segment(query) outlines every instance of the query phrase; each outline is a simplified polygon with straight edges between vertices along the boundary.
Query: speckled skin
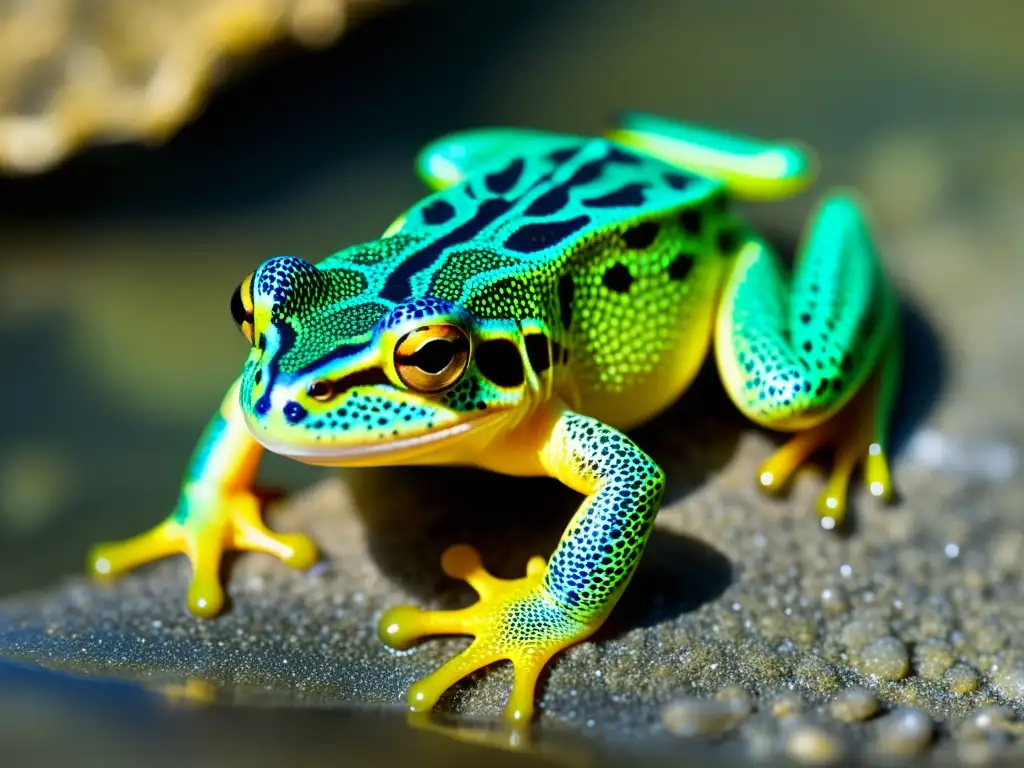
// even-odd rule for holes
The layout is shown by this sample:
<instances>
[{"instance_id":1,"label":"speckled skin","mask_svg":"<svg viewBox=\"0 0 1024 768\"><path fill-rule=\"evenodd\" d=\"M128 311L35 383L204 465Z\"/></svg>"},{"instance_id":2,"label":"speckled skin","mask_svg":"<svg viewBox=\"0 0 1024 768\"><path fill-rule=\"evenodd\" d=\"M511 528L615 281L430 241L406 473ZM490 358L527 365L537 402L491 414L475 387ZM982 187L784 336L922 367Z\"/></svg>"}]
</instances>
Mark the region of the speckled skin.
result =
<instances>
[{"instance_id":1,"label":"speckled skin","mask_svg":"<svg viewBox=\"0 0 1024 768\"><path fill-rule=\"evenodd\" d=\"M826 528L841 520L849 473L863 459L870 488L881 497L891 494L884 444L900 358L895 303L856 201L846 195L831 194L818 210L791 281L765 242L730 210L730 197L779 198L801 190L813 177L808 156L797 147L767 144L634 114L606 139L507 129L477 130L445 137L423 150L419 172L437 191L404 213L379 240L352 246L315 265L290 256L269 259L244 280L232 300L232 314L252 348L245 367L197 449L178 506L163 525L129 542L102 546L92 554L92 570L105 576L177 550L189 554L195 570L188 603L196 614L214 616L224 603L217 570L224 548L261 549L303 568L315 559L313 543L301 535L272 533L263 526L252 487L262 447L309 463L329 465L469 464L512 475L549 475L586 496L549 561L533 559L524 578L504 582L485 573L474 550L462 545L445 553L444 570L473 584L481 601L461 611L437 612L399 606L381 618L381 638L401 648L429 634L474 634L471 647L413 687L408 696L413 709L429 709L456 680L499 659L513 660L517 678L505 712L513 721L531 718L536 679L551 656L597 630L629 582L648 538L665 487L662 470L621 432L660 413L688 387L713 343L727 392L742 411L761 424L798 432L759 475L763 487L777 489L812 450L828 442L839 446L836 470L821 503Z\"/></svg>"}]
</instances>

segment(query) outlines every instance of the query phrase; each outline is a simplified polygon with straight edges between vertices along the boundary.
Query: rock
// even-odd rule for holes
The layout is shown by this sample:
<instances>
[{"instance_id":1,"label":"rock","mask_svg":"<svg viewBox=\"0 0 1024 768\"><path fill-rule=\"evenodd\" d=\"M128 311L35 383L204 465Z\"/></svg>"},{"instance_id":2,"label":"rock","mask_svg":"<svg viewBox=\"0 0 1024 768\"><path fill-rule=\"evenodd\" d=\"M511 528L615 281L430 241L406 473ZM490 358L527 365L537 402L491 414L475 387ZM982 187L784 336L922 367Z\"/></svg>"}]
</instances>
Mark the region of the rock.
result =
<instances>
[{"instance_id":1,"label":"rock","mask_svg":"<svg viewBox=\"0 0 1024 768\"><path fill-rule=\"evenodd\" d=\"M820 725L800 722L787 726L785 738L785 750L788 756L797 762L806 765L831 765L840 762L845 752L841 739L835 734Z\"/></svg>"},{"instance_id":2,"label":"rock","mask_svg":"<svg viewBox=\"0 0 1024 768\"><path fill-rule=\"evenodd\" d=\"M860 656L860 667L867 675L889 681L902 680L909 671L909 655L905 644L896 637L886 636L871 641L862 650Z\"/></svg>"},{"instance_id":3,"label":"rock","mask_svg":"<svg viewBox=\"0 0 1024 768\"><path fill-rule=\"evenodd\" d=\"M908 757L921 754L933 738L933 723L926 713L914 708L901 708L893 711L878 720L875 724L875 738L872 746L879 755L887 758Z\"/></svg>"},{"instance_id":4,"label":"rock","mask_svg":"<svg viewBox=\"0 0 1024 768\"><path fill-rule=\"evenodd\" d=\"M701 736L720 735L741 724L750 712L749 702L739 698L732 698L724 700L714 700L687 698L669 704L662 710L661 721L666 730L675 735L682 736Z\"/></svg>"},{"instance_id":5,"label":"rock","mask_svg":"<svg viewBox=\"0 0 1024 768\"><path fill-rule=\"evenodd\" d=\"M51 2L8 3L0 6L0 70L5 74L0 93L0 170L21 175L46 171L85 144L130 139L150 142L163 141L197 113L224 65L238 62L275 42L286 38L309 47L322 47L338 38L354 10L358 16L374 6L385 8L388 3L359 0L286 0L280 4L246 0L150 0L142 4L117 0L89 0L87 13L76 0L55 0Z\"/></svg>"},{"instance_id":6,"label":"rock","mask_svg":"<svg viewBox=\"0 0 1024 768\"><path fill-rule=\"evenodd\" d=\"M849 723L865 721L874 715L879 709L879 701L871 691L860 689L850 689L839 694L830 704L830 713L838 720Z\"/></svg>"}]
</instances>

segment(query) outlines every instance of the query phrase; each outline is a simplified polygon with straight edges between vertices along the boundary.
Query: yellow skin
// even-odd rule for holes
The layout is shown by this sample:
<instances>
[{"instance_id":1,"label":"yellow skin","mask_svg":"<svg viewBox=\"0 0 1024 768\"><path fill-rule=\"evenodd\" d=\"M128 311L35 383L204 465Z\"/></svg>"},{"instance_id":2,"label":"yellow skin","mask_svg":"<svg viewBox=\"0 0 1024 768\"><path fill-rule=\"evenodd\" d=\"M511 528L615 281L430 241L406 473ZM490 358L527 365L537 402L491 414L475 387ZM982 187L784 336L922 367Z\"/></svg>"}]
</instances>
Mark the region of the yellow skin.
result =
<instances>
[{"instance_id":1,"label":"yellow skin","mask_svg":"<svg viewBox=\"0 0 1024 768\"><path fill-rule=\"evenodd\" d=\"M315 266L291 257L270 258L242 282L232 299L232 315L251 346L248 361L196 448L177 504L169 519L137 538L96 547L89 561L93 573L108 577L165 555L184 552L194 565L187 603L194 614L212 618L224 605L219 562L228 548L269 552L295 568L307 568L317 558L314 544L302 534L274 534L262 523L254 482L263 449L323 466L467 465L512 475L554 477L585 497L550 559L532 558L522 579L501 580L485 572L475 549L461 544L443 554L444 572L473 586L480 601L456 612L398 606L385 613L378 629L385 644L402 649L431 634L474 635L469 648L408 690L411 710L426 711L459 679L498 660L512 660L516 678L505 712L514 723L532 718L537 679L551 657L598 630L635 572L660 504L665 478L657 465L621 432L656 416L685 391L712 347L727 391L740 410L758 423L795 434L758 472L763 488L778 491L815 448L836 445L836 467L818 506L824 528L842 522L849 476L860 461L872 494L887 500L893 495L884 449L900 363L896 302L855 199L832 194L816 212L791 278L763 239L730 210L729 199L779 199L802 191L815 176L811 153L793 144L770 144L634 113L606 138L594 139L515 129L487 129L454 134L428 145L419 159L420 174L436 191L397 219L380 239L343 250Z\"/></svg>"}]
</instances>

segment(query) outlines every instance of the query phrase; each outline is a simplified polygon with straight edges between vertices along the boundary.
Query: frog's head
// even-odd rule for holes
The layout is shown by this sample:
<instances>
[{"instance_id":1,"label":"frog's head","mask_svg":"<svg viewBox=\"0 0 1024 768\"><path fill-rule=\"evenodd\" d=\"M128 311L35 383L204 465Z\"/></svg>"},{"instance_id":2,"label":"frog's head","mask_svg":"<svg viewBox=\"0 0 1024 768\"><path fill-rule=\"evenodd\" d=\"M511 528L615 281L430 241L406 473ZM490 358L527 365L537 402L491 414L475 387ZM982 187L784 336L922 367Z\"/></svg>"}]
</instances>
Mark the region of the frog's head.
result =
<instances>
[{"instance_id":1,"label":"frog's head","mask_svg":"<svg viewBox=\"0 0 1024 768\"><path fill-rule=\"evenodd\" d=\"M254 438L269 450L310 464L357 465L458 461L467 459L493 429L513 416L526 397L520 347L506 339L501 350L493 349L494 340L483 344L505 359L484 362L484 369L505 367L504 376L483 376L476 354L484 337L465 311L451 302L427 297L395 305L381 303L368 289L364 274L350 269L321 269L291 256L267 260L242 282L232 299L232 315L252 347L241 378L238 396L247 426Z\"/></svg>"}]
</instances>

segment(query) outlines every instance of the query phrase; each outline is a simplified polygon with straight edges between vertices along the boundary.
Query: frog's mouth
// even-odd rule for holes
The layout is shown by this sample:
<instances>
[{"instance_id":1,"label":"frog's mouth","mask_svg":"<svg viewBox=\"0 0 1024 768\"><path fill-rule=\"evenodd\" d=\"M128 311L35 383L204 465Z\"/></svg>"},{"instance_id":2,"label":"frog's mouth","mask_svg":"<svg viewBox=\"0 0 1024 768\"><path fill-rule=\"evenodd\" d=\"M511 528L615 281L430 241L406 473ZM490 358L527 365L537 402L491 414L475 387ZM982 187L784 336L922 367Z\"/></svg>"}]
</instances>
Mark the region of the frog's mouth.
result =
<instances>
[{"instance_id":1,"label":"frog's mouth","mask_svg":"<svg viewBox=\"0 0 1024 768\"><path fill-rule=\"evenodd\" d=\"M355 467L394 464L440 463L460 457L467 460L491 438L493 434L512 415L509 409L472 417L448 426L416 435L359 444L337 445L280 440L260 430L250 430L254 439L270 452L310 465ZM473 447L458 448L458 457L450 455L451 448L471 442Z\"/></svg>"}]
</instances>

